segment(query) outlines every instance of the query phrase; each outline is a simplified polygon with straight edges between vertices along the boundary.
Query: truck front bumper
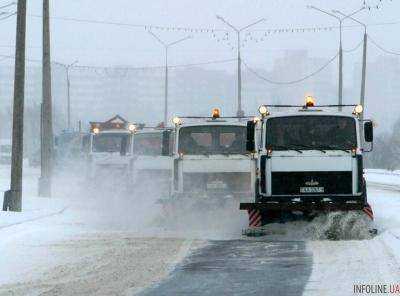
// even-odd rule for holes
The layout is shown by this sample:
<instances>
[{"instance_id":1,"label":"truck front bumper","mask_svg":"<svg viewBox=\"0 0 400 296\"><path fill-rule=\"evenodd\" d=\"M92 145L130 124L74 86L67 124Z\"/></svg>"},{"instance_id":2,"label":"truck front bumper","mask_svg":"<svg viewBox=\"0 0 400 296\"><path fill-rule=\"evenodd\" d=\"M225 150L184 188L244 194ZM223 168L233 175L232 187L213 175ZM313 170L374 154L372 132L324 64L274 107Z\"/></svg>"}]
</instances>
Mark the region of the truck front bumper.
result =
<instances>
[{"instance_id":1,"label":"truck front bumper","mask_svg":"<svg viewBox=\"0 0 400 296\"><path fill-rule=\"evenodd\" d=\"M263 210L286 211L324 211L328 212L333 211L348 211L363 210L366 204L364 199L359 196L355 199L332 199L328 201L323 199L319 200L315 200L315 195L313 200L309 200L289 201L285 200L275 201L264 201L253 203L240 203L240 210Z\"/></svg>"}]
</instances>

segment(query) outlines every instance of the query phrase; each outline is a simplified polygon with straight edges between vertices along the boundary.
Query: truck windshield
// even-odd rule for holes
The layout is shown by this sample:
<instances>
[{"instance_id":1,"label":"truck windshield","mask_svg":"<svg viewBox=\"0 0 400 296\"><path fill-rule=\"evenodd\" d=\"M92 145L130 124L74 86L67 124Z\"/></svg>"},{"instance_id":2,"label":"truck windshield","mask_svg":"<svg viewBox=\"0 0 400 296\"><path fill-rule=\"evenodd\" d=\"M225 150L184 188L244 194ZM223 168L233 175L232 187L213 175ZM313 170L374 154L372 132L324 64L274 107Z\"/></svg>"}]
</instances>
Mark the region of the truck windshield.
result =
<instances>
[{"instance_id":1,"label":"truck windshield","mask_svg":"<svg viewBox=\"0 0 400 296\"><path fill-rule=\"evenodd\" d=\"M266 123L266 148L276 150L348 150L357 146L356 126L354 118L341 116L291 116L289 117L281 117L268 119Z\"/></svg>"},{"instance_id":2,"label":"truck windshield","mask_svg":"<svg viewBox=\"0 0 400 296\"><path fill-rule=\"evenodd\" d=\"M195 155L229 154L246 154L246 144L245 140L246 128L243 126L232 126L210 125L206 126L199 126L185 127L180 129L179 138L179 152L184 154Z\"/></svg>"},{"instance_id":3,"label":"truck windshield","mask_svg":"<svg viewBox=\"0 0 400 296\"><path fill-rule=\"evenodd\" d=\"M141 134L136 134L134 135L133 146L133 153L137 155L149 155L154 156L161 155L162 153L162 133L143 133Z\"/></svg>"},{"instance_id":4,"label":"truck windshield","mask_svg":"<svg viewBox=\"0 0 400 296\"><path fill-rule=\"evenodd\" d=\"M130 140L129 142L130 135L121 133L99 133L101 134L94 135L93 138L93 147L92 151L95 152L121 152L121 147L125 145L125 152L129 151Z\"/></svg>"}]
</instances>

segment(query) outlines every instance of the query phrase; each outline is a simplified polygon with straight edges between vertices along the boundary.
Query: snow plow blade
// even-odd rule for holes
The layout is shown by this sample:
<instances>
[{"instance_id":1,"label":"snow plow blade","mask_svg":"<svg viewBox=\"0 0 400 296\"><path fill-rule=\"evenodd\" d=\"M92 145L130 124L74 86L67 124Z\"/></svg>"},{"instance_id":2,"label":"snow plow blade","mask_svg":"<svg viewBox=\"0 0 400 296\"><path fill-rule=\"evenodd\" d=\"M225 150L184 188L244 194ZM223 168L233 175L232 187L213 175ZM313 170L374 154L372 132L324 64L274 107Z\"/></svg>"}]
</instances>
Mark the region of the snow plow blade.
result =
<instances>
[{"instance_id":1,"label":"snow plow blade","mask_svg":"<svg viewBox=\"0 0 400 296\"><path fill-rule=\"evenodd\" d=\"M350 211L363 210L366 204L362 203L343 203L321 202L266 202L261 203L240 203L240 210L262 210L285 211L340 211Z\"/></svg>"},{"instance_id":2,"label":"snow plow blade","mask_svg":"<svg viewBox=\"0 0 400 296\"><path fill-rule=\"evenodd\" d=\"M249 222L248 228L242 231L242 234L248 236L261 236L265 235L276 234L276 226L272 232L269 225L274 224L284 224L288 222L301 221L308 221L310 223L316 219L324 222L316 228L322 229L322 233L329 239L348 238L355 233L355 237L362 237L373 236L377 234L377 230L370 227L373 220L373 211L369 204L365 204L360 202L344 202L340 203L328 202L263 202L261 203L240 203L240 210L247 210Z\"/></svg>"}]
</instances>

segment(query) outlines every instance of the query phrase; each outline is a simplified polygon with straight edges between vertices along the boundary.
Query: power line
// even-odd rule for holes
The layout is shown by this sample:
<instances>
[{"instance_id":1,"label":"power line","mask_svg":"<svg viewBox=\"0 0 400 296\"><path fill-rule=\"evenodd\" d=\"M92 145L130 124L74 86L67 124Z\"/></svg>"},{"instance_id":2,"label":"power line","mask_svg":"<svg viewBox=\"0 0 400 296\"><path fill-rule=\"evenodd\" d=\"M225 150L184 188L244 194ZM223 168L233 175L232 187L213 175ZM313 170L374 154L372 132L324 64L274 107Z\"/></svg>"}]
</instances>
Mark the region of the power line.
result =
<instances>
[{"instance_id":1,"label":"power line","mask_svg":"<svg viewBox=\"0 0 400 296\"><path fill-rule=\"evenodd\" d=\"M230 62L237 61L237 59L227 59L223 60L217 60L206 62L190 64L186 64L176 65L169 66L169 68L187 67L198 66L213 64L217 64L226 63Z\"/></svg>"},{"instance_id":2,"label":"power line","mask_svg":"<svg viewBox=\"0 0 400 296\"><path fill-rule=\"evenodd\" d=\"M12 6L16 5L16 3L15 2L11 2L11 3L3 5L4 6L0 6L0 9L6 8Z\"/></svg>"},{"instance_id":3,"label":"power line","mask_svg":"<svg viewBox=\"0 0 400 296\"><path fill-rule=\"evenodd\" d=\"M368 39L379 49L384 52L388 54L400 56L400 52L396 52L389 50L386 49L380 45L369 36L371 35L368 35Z\"/></svg>"},{"instance_id":4,"label":"power line","mask_svg":"<svg viewBox=\"0 0 400 296\"><path fill-rule=\"evenodd\" d=\"M15 56L13 55L8 55L0 54L0 58L1 57L5 58L2 60L9 59L15 59ZM43 60L35 59L26 58L25 61L32 62L41 63L42 61Z\"/></svg>"},{"instance_id":5,"label":"power line","mask_svg":"<svg viewBox=\"0 0 400 296\"><path fill-rule=\"evenodd\" d=\"M364 40L361 40L354 48L346 50L347 49L343 49L343 52L350 53L355 51L363 44Z\"/></svg>"},{"instance_id":6,"label":"power line","mask_svg":"<svg viewBox=\"0 0 400 296\"><path fill-rule=\"evenodd\" d=\"M100 70L137 70L158 69L163 69L166 67L164 66L158 66L136 67L112 67L92 66L78 65L74 65L71 69L76 68L74 69L79 69ZM193 67L196 66L208 65L213 64L219 64L231 62L236 61L236 59L225 59L223 60L216 60L204 62L194 63L185 64L169 65L168 68ZM57 63L55 64L59 64L61 63Z\"/></svg>"},{"instance_id":7,"label":"power line","mask_svg":"<svg viewBox=\"0 0 400 296\"><path fill-rule=\"evenodd\" d=\"M77 69L100 70L137 70L158 69L162 69L166 66L157 66L137 67L122 67L114 66L116 67L110 66L107 67L101 66L75 65L70 68L73 69ZM215 60L203 62L183 64L169 65L168 68L192 67L197 66L216 64L221 64L236 61L236 59L226 59L222 60ZM14 59L15 57L11 55L6 55L0 54L1 59L0 61L7 59ZM33 62L41 63L42 61L38 59L26 59L26 61ZM64 64L54 61L51 64L64 66Z\"/></svg>"},{"instance_id":8,"label":"power line","mask_svg":"<svg viewBox=\"0 0 400 296\"><path fill-rule=\"evenodd\" d=\"M371 1L365 0L363 0L363 4L365 8L366 7L369 10L373 10L373 9L377 10L382 9L384 0L375 1L375 4L371 4ZM392 2L392 0L388 0L391 2Z\"/></svg>"},{"instance_id":9,"label":"power line","mask_svg":"<svg viewBox=\"0 0 400 296\"><path fill-rule=\"evenodd\" d=\"M148 24L135 24L131 23L102 20L68 17L62 17L54 16L50 18L52 19L71 22L95 24L110 25L124 27L141 28L147 30L155 30L179 32L202 33L217 33L221 32L228 35L230 33L225 29L205 27L191 27L169 26L163 26ZM304 33L315 33L334 30L335 29L339 29L339 26L322 26L300 27L291 27L269 28L253 30L247 32L259 32L264 33L264 37L271 34ZM400 21L394 21L392 22L384 22L367 24L368 27L375 26L381 26L396 25L400 24ZM361 25L355 24L353 25L345 25L341 28L357 28ZM29 17L38 18L42 18L42 15L32 14L28 14ZM216 39L216 34L212 36Z\"/></svg>"},{"instance_id":10,"label":"power line","mask_svg":"<svg viewBox=\"0 0 400 296\"><path fill-rule=\"evenodd\" d=\"M199 28L191 27L169 26L162 26L147 24L149 25L141 24L135 24L122 22L118 22L101 20L88 19L68 17L60 17L54 16L50 18L52 19L66 21L84 23L98 24L118 26L127 27L142 28L146 30L153 30L176 31L188 32L199 33L210 33L220 31L226 32L226 30L213 28ZM42 18L41 15L32 14L28 14L29 17Z\"/></svg>"},{"instance_id":11,"label":"power line","mask_svg":"<svg viewBox=\"0 0 400 296\"><path fill-rule=\"evenodd\" d=\"M299 79L285 82L281 82L272 80L265 77L260 74L255 70L248 66L246 62L242 60L243 63L248 70L253 74L260 79L265 81L271 84L282 85L287 85L296 84L304 81L311 77L316 75L322 71L326 68L338 57L339 53L338 53L333 57L324 65L320 68L314 72L305 76Z\"/></svg>"},{"instance_id":12,"label":"power line","mask_svg":"<svg viewBox=\"0 0 400 296\"><path fill-rule=\"evenodd\" d=\"M0 21L3 20L7 19L17 14L17 12L12 12L14 13L9 13L9 14L5 16L0 18Z\"/></svg>"}]
</instances>

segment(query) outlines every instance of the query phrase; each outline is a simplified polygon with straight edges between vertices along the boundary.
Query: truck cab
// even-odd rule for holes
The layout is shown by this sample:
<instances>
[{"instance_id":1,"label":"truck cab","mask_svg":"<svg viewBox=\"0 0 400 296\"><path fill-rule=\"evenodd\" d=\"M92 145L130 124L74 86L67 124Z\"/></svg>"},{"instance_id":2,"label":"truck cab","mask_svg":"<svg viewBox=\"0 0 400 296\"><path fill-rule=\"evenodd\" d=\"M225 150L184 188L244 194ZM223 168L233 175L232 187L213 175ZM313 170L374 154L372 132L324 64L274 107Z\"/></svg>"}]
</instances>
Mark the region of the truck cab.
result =
<instances>
[{"instance_id":1,"label":"truck cab","mask_svg":"<svg viewBox=\"0 0 400 296\"><path fill-rule=\"evenodd\" d=\"M154 128L144 128L136 131L133 135L133 147L132 151L133 157L132 166L133 172L132 176L135 189L140 190L149 190L149 184L157 183L157 192L154 191L154 188L150 187L154 193L160 193L169 192L173 163L172 153L174 137L173 134L173 129L167 128L156 127Z\"/></svg>"},{"instance_id":2,"label":"truck cab","mask_svg":"<svg viewBox=\"0 0 400 296\"><path fill-rule=\"evenodd\" d=\"M87 157L87 177L90 179L98 179L103 182L110 178L110 176L127 176L126 180L128 180L131 170L132 148L133 134L136 129L136 125L128 122L120 116L118 115L105 122L90 122L90 133L86 136L83 137L83 144L85 153Z\"/></svg>"},{"instance_id":3,"label":"truck cab","mask_svg":"<svg viewBox=\"0 0 400 296\"><path fill-rule=\"evenodd\" d=\"M259 108L261 119L248 122L247 143L247 150L255 154L257 159L256 166L257 175L254 202L241 204L240 208L252 212L256 211L260 217L253 226L261 226L269 214L284 213L296 211L307 213L314 211L344 211L365 210L367 215L372 218L372 211L367 202L366 184L363 174L363 159L364 153L370 151L373 139L373 126L371 121L361 119L362 105L345 105L340 107L354 107L353 113L335 112L331 110L333 106L315 106L313 99L308 98L305 106L277 106L292 109L293 111L270 113L269 106L264 105Z\"/></svg>"},{"instance_id":4,"label":"truck cab","mask_svg":"<svg viewBox=\"0 0 400 296\"><path fill-rule=\"evenodd\" d=\"M212 117L193 118L193 117L174 118L175 130L175 138L173 158L172 198L190 198L196 200L203 198L221 199L226 198L231 198L239 201L251 197L254 191L255 163L246 150L246 123L236 118L220 118L218 109L214 109Z\"/></svg>"}]
</instances>

